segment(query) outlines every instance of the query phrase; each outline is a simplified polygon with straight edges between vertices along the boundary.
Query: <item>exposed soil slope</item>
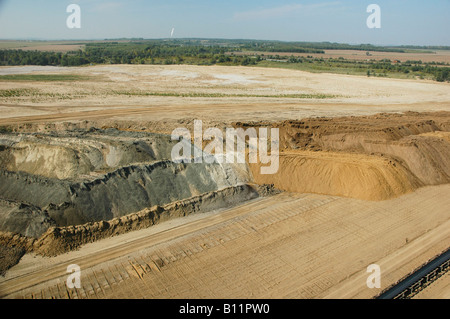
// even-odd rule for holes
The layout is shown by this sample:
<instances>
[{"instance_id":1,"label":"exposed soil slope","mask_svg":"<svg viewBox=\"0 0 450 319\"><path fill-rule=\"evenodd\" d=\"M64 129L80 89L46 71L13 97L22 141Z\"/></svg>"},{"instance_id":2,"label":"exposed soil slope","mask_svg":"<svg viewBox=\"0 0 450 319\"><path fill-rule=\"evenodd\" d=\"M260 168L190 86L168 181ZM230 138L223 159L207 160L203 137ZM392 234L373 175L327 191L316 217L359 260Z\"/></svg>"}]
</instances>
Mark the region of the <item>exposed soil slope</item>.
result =
<instances>
[{"instance_id":1,"label":"exposed soil slope","mask_svg":"<svg viewBox=\"0 0 450 319\"><path fill-rule=\"evenodd\" d=\"M170 160L172 147L179 141L172 141L170 136L143 132L128 132L111 129L102 130L94 129L84 130L83 129L45 133L34 133L4 134L0 136L0 198L5 204L0 203L0 230L12 232L37 238L52 224L59 226L75 225L106 220L127 215L155 205L162 205L249 182L250 176L246 164L194 163L176 163Z\"/></svg>"},{"instance_id":2,"label":"exposed soil slope","mask_svg":"<svg viewBox=\"0 0 450 319\"><path fill-rule=\"evenodd\" d=\"M273 183L275 187L291 192L306 193L328 194L370 200L384 200L410 192L421 186L421 182L398 162L382 157L364 155L324 152L298 151L288 151L280 154L280 167L277 173L273 175L260 175L260 165L250 165L255 181L264 184Z\"/></svg>"},{"instance_id":3,"label":"exposed soil slope","mask_svg":"<svg viewBox=\"0 0 450 319\"><path fill-rule=\"evenodd\" d=\"M258 183L272 183L278 188L288 191L337 195L369 200L384 200L410 192L424 185L436 185L450 183L450 112L420 113L409 112L405 114L380 114L375 116L307 119L296 121L284 121L280 123L263 122L235 123L235 126L245 128L263 126L278 127L280 132L280 158L279 171L273 176L259 174L260 164L250 164L254 179Z\"/></svg>"}]
</instances>

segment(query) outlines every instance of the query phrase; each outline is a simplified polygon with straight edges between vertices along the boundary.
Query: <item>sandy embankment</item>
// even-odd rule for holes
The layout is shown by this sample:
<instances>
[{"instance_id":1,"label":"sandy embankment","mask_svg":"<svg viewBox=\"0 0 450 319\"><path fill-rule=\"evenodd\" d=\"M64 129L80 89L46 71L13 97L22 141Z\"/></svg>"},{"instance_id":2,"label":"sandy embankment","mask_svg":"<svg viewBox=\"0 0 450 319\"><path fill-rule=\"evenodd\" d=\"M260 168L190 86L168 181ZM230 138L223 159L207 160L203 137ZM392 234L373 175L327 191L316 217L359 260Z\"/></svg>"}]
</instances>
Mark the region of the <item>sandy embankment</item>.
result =
<instances>
[{"instance_id":1,"label":"sandy embankment","mask_svg":"<svg viewBox=\"0 0 450 319\"><path fill-rule=\"evenodd\" d=\"M279 127L280 143L279 169L276 174L261 175L260 164L212 164L175 164L170 161L172 147L175 143L166 135L142 132L131 132L112 129L76 128L76 124L65 125L58 133L52 132L54 126L31 125L26 131L40 129L40 133L10 133L2 135L1 163L6 169L1 172L3 209L2 218L3 230L37 238L52 226L62 227L109 220L137 212L154 205L162 205L230 187L253 182L260 185L271 185L280 190L299 193L313 193L379 201L397 197L427 185L438 185L450 182L450 144L447 131L450 127L450 115L446 112L434 113L409 113L402 115L377 115L358 118L354 117L308 119L299 121L234 123L234 127L267 126ZM20 215L21 226L15 222ZM22 130L17 126L11 126L15 130ZM85 121L77 126L86 126Z\"/></svg>"},{"instance_id":2,"label":"sandy embankment","mask_svg":"<svg viewBox=\"0 0 450 319\"><path fill-rule=\"evenodd\" d=\"M278 124L280 132L280 170L273 176L259 174L261 164L249 164L256 183L273 183L277 188L293 192L326 194L370 200L385 200L411 192L422 186L450 183L450 171L449 114L444 112L433 114L410 113L403 115L378 115L359 118L307 119L300 121L287 121ZM244 127L262 125L265 123L237 124Z\"/></svg>"}]
</instances>

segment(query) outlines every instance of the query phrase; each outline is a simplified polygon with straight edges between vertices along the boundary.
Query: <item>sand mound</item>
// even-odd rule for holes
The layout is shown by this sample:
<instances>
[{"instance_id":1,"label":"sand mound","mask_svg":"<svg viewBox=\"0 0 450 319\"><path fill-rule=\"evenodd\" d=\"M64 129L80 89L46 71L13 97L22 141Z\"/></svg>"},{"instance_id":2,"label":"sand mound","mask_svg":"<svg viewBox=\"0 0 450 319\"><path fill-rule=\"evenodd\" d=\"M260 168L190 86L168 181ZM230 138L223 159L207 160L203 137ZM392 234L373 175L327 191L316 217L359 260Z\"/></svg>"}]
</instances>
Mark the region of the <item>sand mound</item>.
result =
<instances>
[{"instance_id":1,"label":"sand mound","mask_svg":"<svg viewBox=\"0 0 450 319\"><path fill-rule=\"evenodd\" d=\"M349 133L328 134L313 138L318 147L324 150L354 152L366 154L377 154L395 159L400 162L412 172L420 181L426 185L434 185L448 183L450 182L450 141L448 132L438 131L443 126L437 125L434 121L426 120L424 121L419 121L413 124L398 125L394 127L386 127L368 132L361 132L357 131Z\"/></svg>"},{"instance_id":2,"label":"sand mound","mask_svg":"<svg viewBox=\"0 0 450 319\"><path fill-rule=\"evenodd\" d=\"M1 246L0 247L0 276L4 276L5 275L7 270L13 266L18 263L21 258L26 252L26 250L22 248L13 246L14 247L8 247L3 245Z\"/></svg>"},{"instance_id":3,"label":"sand mound","mask_svg":"<svg viewBox=\"0 0 450 319\"><path fill-rule=\"evenodd\" d=\"M421 186L450 183L450 141L448 133L450 129L450 113L444 112L419 114L412 112L404 114L382 114L362 117L318 118L276 123L235 123L235 126L244 128L263 126L279 127L280 134L280 169L276 175L259 175L258 164L252 164L251 168L255 181L259 183L272 183L278 188L289 191L328 194L372 200L383 200L409 192Z\"/></svg>"},{"instance_id":4,"label":"sand mound","mask_svg":"<svg viewBox=\"0 0 450 319\"><path fill-rule=\"evenodd\" d=\"M420 179L425 185L434 185L448 183L450 182L450 141L433 137L423 136L408 136L397 141L386 143L366 143L362 144L366 152L383 153L398 159L404 163L412 173Z\"/></svg>"},{"instance_id":5,"label":"sand mound","mask_svg":"<svg viewBox=\"0 0 450 319\"><path fill-rule=\"evenodd\" d=\"M273 125L280 129L280 144L281 149L301 149L305 148L319 150L332 150L365 151L361 144L363 144L368 141L394 141L408 136L434 132L439 131L450 131L450 112L422 113L408 112L404 114L380 114L371 116L353 117L329 118L315 118L300 120L284 121L280 123L253 123L247 124L248 126L267 125ZM242 126L244 123L236 123L237 126Z\"/></svg>"},{"instance_id":6,"label":"sand mound","mask_svg":"<svg viewBox=\"0 0 450 319\"><path fill-rule=\"evenodd\" d=\"M271 175L260 175L259 164L249 164L256 183L273 183L276 188L292 192L326 194L370 200L385 200L412 191L422 184L399 163L395 161L374 156L359 155L340 153L303 151L289 151L280 154L280 163L278 173Z\"/></svg>"}]
</instances>

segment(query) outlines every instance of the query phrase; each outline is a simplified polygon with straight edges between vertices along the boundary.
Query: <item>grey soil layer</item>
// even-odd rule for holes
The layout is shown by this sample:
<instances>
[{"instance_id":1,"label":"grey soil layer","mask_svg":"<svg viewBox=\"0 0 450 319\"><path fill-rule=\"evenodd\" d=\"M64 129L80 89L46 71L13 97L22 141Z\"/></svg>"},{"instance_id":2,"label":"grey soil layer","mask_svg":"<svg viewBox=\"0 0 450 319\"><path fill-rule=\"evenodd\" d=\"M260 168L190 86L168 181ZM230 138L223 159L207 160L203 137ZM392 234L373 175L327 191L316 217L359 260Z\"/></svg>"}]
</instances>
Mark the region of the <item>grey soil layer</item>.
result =
<instances>
[{"instance_id":1,"label":"grey soil layer","mask_svg":"<svg viewBox=\"0 0 450 319\"><path fill-rule=\"evenodd\" d=\"M2 147L0 154L3 168L0 172L0 194L3 201L0 205L0 230L38 238L51 225L66 226L111 219L127 215L155 205L162 205L249 182L250 176L245 164L241 164L241 171L230 169L231 164L208 163L177 163L170 160L171 150L176 141L172 141L170 136L157 134L124 132L113 129L103 130L91 130L87 131L79 130L45 134L2 134L1 139Z\"/></svg>"}]
</instances>

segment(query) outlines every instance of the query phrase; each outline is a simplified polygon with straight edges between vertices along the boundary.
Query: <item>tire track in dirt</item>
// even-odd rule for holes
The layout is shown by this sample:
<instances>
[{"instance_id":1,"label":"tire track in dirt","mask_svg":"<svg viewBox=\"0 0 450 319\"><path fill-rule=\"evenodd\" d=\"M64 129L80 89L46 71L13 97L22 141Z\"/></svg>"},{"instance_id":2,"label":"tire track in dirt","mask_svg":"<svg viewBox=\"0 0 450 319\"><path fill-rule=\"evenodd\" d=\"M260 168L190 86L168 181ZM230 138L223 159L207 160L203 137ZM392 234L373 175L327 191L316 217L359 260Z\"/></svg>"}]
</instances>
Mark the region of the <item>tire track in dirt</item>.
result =
<instances>
[{"instance_id":1,"label":"tire track in dirt","mask_svg":"<svg viewBox=\"0 0 450 319\"><path fill-rule=\"evenodd\" d=\"M261 209L265 207L265 199L253 201L241 206L235 210L231 210L203 219L162 231L151 236L141 238L115 246L104 249L105 250L95 252L82 258L69 259L45 269L7 280L0 284L0 299L15 292L43 282L52 280L66 274L66 269L69 264L74 263L78 264L83 269L87 269L103 262L110 261L123 255L132 253L150 245L155 245L209 227L219 224L246 214L250 211L250 207L256 210Z\"/></svg>"}]
</instances>

